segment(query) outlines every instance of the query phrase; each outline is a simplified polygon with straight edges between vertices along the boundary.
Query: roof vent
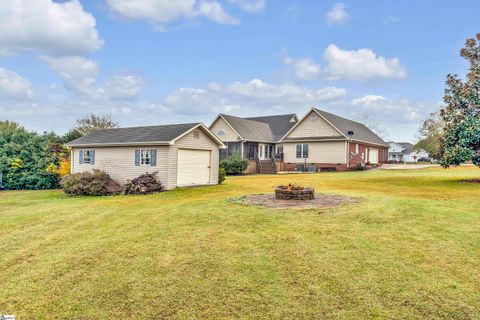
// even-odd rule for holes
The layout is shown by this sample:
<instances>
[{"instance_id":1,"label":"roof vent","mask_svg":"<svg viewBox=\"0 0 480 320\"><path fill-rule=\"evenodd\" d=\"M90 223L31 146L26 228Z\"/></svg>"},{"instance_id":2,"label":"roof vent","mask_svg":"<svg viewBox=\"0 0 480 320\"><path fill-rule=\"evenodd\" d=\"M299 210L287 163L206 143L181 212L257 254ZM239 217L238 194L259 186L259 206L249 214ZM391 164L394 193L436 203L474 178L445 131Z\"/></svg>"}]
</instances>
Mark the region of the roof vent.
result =
<instances>
[{"instance_id":1,"label":"roof vent","mask_svg":"<svg viewBox=\"0 0 480 320\"><path fill-rule=\"evenodd\" d=\"M354 132L353 131L349 131L346 133L350 136L353 136L354 134Z\"/></svg>"}]
</instances>

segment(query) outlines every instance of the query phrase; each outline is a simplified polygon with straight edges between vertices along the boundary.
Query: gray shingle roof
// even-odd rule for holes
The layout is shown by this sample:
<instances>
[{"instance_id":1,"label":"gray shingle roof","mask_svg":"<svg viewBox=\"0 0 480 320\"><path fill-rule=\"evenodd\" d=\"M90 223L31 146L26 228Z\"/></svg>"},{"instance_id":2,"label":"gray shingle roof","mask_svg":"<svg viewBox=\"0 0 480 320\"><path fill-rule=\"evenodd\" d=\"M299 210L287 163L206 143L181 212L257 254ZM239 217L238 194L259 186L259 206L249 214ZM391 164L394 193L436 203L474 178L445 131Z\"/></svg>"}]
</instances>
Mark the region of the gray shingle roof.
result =
<instances>
[{"instance_id":1,"label":"gray shingle roof","mask_svg":"<svg viewBox=\"0 0 480 320\"><path fill-rule=\"evenodd\" d=\"M350 139L359 141L363 141L369 143L381 145L388 147L388 144L381 138L366 126L358 122L338 116L316 108L313 109L322 116L342 133ZM349 135L348 132L353 132L353 134Z\"/></svg>"},{"instance_id":2,"label":"gray shingle roof","mask_svg":"<svg viewBox=\"0 0 480 320\"><path fill-rule=\"evenodd\" d=\"M399 142L401 143L396 143L404 148L406 148L401 152L404 154L408 154L414 151L415 150L415 146L413 144L406 142Z\"/></svg>"},{"instance_id":3,"label":"gray shingle roof","mask_svg":"<svg viewBox=\"0 0 480 320\"><path fill-rule=\"evenodd\" d=\"M255 117L243 118L222 114L221 115L237 132L243 139L251 141L268 142L277 142L296 124L290 121L296 114L279 115Z\"/></svg>"},{"instance_id":4,"label":"gray shingle roof","mask_svg":"<svg viewBox=\"0 0 480 320\"><path fill-rule=\"evenodd\" d=\"M108 129L95 131L91 133L67 143L68 146L83 146L106 145L145 143L151 143L168 142L176 138L201 123L188 123L186 124L160 125L156 126L133 127Z\"/></svg>"}]
</instances>

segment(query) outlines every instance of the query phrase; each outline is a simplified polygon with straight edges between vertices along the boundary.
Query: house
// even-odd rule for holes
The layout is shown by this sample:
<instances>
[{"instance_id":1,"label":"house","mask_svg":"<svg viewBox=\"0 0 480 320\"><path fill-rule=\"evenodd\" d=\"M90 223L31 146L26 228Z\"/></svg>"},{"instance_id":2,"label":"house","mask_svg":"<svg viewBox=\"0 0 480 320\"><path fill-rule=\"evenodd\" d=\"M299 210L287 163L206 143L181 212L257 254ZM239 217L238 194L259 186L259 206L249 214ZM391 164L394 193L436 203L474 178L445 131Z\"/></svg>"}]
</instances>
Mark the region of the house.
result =
<instances>
[{"instance_id":1,"label":"house","mask_svg":"<svg viewBox=\"0 0 480 320\"><path fill-rule=\"evenodd\" d=\"M247 169L247 173L273 173L277 170L273 167L272 159L281 157L282 152L282 145L279 140L299 121L295 114L291 114L242 118L224 114L220 114L213 122L209 129L227 146L227 149L221 151L221 157L225 157L237 154L249 161L249 165Z\"/></svg>"},{"instance_id":2,"label":"house","mask_svg":"<svg viewBox=\"0 0 480 320\"><path fill-rule=\"evenodd\" d=\"M428 158L430 157L429 153L424 150L425 149L417 148L412 144L407 142L397 142L389 141L388 159L389 161L398 162L417 162L421 158Z\"/></svg>"},{"instance_id":3,"label":"house","mask_svg":"<svg viewBox=\"0 0 480 320\"><path fill-rule=\"evenodd\" d=\"M263 173L262 168L266 166L270 169L269 163L273 163L273 171L292 171L301 170L320 171L327 170L331 171L346 170L367 164L376 165L387 161L388 153L388 144L363 124L326 112L313 107L300 121L295 114L249 118L242 118L221 114L215 119L210 128L228 147L224 156L236 153L249 160L249 173L256 172Z\"/></svg>"},{"instance_id":4,"label":"house","mask_svg":"<svg viewBox=\"0 0 480 320\"><path fill-rule=\"evenodd\" d=\"M188 124L180 124L110 129L96 131L72 141L66 145L71 147L71 173L77 173L97 169L106 171L113 179L120 183L124 183L144 173L158 171L157 177L167 190L182 186L218 184L219 149L226 147L207 127L200 123L190 123Z\"/></svg>"}]
</instances>

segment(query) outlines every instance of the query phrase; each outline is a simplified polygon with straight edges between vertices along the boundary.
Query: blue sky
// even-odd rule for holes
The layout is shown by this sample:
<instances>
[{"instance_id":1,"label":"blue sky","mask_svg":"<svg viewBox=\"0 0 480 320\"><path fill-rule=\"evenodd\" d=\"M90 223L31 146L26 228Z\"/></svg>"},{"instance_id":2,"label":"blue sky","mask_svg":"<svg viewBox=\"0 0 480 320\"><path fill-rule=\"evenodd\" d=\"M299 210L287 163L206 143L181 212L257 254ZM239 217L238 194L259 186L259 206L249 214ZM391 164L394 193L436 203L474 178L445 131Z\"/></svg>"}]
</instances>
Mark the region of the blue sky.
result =
<instances>
[{"instance_id":1,"label":"blue sky","mask_svg":"<svg viewBox=\"0 0 480 320\"><path fill-rule=\"evenodd\" d=\"M467 64L457 55L465 40L480 31L477 17L480 7L479 1L361 1L183 0L79 0L61 1L41 0L5 0L0 3L0 119L15 120L36 131L53 130L61 134L73 126L76 118L89 113L109 113L123 126L202 121L208 125L218 113L248 116L282 113L296 113L302 116L312 105L343 116L365 121L382 129L386 139L414 141L421 122L431 112L439 110L447 72L465 74Z\"/></svg>"}]
</instances>

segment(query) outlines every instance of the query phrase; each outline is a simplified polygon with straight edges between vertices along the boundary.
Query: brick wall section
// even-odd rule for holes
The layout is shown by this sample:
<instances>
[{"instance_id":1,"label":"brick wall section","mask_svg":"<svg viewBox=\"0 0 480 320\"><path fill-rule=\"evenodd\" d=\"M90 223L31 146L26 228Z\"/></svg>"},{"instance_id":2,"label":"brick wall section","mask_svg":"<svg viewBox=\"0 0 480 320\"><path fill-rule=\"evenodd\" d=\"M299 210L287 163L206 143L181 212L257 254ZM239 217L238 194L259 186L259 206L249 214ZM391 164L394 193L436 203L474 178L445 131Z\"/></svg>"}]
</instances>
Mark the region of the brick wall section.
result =
<instances>
[{"instance_id":1,"label":"brick wall section","mask_svg":"<svg viewBox=\"0 0 480 320\"><path fill-rule=\"evenodd\" d=\"M361 155L364 154L364 159L365 163L371 161L368 157L368 152L369 148L374 148L378 149L378 163L386 163L388 160L388 147L371 146L364 144L359 144L359 150L356 154L356 147L357 143L353 142L350 142L348 148L349 146L349 166L354 168L358 166L362 161Z\"/></svg>"}]
</instances>

